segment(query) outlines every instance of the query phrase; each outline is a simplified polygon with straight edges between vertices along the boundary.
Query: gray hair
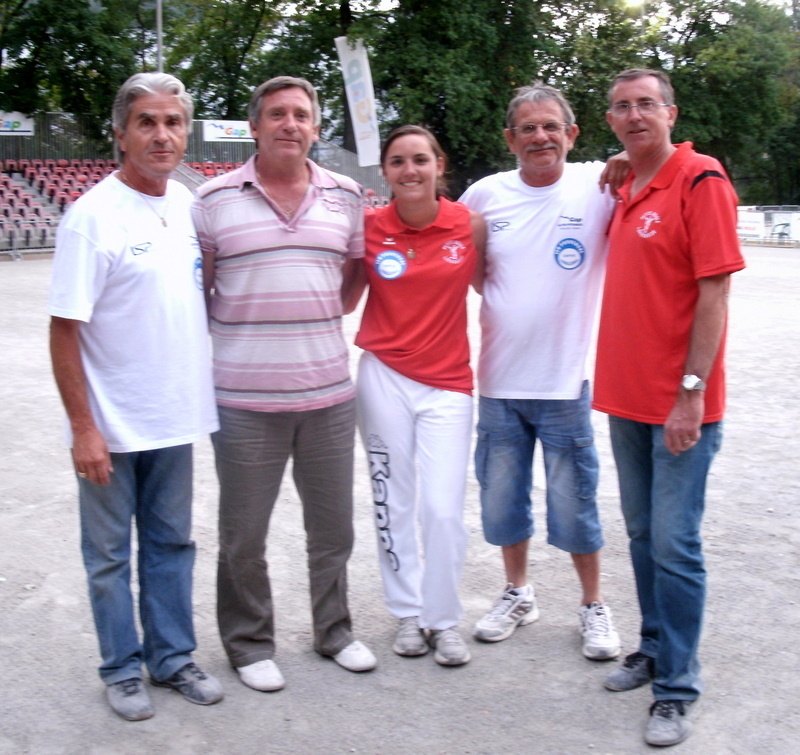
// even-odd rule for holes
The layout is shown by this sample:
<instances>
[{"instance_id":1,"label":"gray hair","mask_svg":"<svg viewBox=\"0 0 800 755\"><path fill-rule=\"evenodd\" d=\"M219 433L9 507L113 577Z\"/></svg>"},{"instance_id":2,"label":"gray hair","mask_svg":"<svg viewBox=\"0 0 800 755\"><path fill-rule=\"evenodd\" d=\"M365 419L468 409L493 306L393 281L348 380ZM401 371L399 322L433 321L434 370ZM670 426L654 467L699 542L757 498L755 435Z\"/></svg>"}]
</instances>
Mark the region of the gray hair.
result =
<instances>
[{"instance_id":1,"label":"gray hair","mask_svg":"<svg viewBox=\"0 0 800 755\"><path fill-rule=\"evenodd\" d=\"M321 110L317 93L312 84L304 78L285 76L278 76L267 81L258 86L253 93L248 108L248 118L254 124L258 124L263 97L281 89L296 87L305 92L309 97L312 107L313 126L321 126Z\"/></svg>"},{"instance_id":2,"label":"gray hair","mask_svg":"<svg viewBox=\"0 0 800 755\"><path fill-rule=\"evenodd\" d=\"M674 106L675 102L674 90L671 84L670 78L667 73L662 70L656 69L632 68L619 73L613 80L608 91L608 97L609 105L613 105L613 93L616 86L623 82L630 81L649 76L656 78L659 84L661 94L665 104Z\"/></svg>"},{"instance_id":3,"label":"gray hair","mask_svg":"<svg viewBox=\"0 0 800 755\"><path fill-rule=\"evenodd\" d=\"M144 72L135 74L128 79L120 88L117 93L112 108L112 126L115 132L125 133L133 103L139 96L160 94L177 96L184 110L187 127L189 129L193 116L194 108L192 98L180 80L169 74L157 72ZM115 139L114 147L116 160L122 162L125 158Z\"/></svg>"},{"instance_id":4,"label":"gray hair","mask_svg":"<svg viewBox=\"0 0 800 755\"><path fill-rule=\"evenodd\" d=\"M516 111L524 102L535 103L549 101L555 101L561 107L565 123L571 125L575 124L575 116L569 104L561 92L557 89L537 80L531 85L517 89L507 109L506 116L506 128L511 129L515 124Z\"/></svg>"}]
</instances>

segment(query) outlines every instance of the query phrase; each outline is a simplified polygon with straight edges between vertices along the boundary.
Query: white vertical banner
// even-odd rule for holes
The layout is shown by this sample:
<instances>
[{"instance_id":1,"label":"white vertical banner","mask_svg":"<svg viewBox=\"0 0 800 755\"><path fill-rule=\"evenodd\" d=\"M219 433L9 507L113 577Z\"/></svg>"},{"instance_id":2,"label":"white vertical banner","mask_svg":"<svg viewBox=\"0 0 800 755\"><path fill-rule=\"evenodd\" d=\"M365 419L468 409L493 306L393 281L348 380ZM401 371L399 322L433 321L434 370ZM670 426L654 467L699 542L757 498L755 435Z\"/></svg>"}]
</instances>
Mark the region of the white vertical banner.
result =
<instances>
[{"instance_id":1,"label":"white vertical banner","mask_svg":"<svg viewBox=\"0 0 800 755\"><path fill-rule=\"evenodd\" d=\"M362 40L356 40L351 44L345 36L335 38L336 46L343 75L347 100L355 134L359 166L363 167L380 164L380 140L375 106L373 86L367 53Z\"/></svg>"}]
</instances>

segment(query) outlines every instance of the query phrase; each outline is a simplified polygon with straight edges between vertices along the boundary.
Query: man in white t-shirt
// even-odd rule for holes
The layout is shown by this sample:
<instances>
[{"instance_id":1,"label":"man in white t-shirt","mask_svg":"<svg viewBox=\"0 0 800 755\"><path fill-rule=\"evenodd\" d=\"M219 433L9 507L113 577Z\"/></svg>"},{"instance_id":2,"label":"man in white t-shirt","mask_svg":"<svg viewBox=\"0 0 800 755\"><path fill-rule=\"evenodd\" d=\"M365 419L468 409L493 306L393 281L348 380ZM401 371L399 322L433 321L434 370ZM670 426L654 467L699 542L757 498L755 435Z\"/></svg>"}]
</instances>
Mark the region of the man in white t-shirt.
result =
<instances>
[{"instance_id":1,"label":"man in white t-shirt","mask_svg":"<svg viewBox=\"0 0 800 755\"><path fill-rule=\"evenodd\" d=\"M518 90L508 108L504 134L510 151L518 157L519 169L486 177L468 188L460 200L483 215L487 224L486 271L481 312L482 340L478 371L479 417L475 466L480 485L483 527L487 541L502 548L507 586L490 611L474 626L475 638L491 642L507 639L519 625L531 624L540 614L527 573L529 542L534 530L531 502L533 453L537 438L542 444L546 474L548 543L570 553L582 587L580 614L583 655L596 660L618 657L621 645L600 591L600 549L604 543L596 505L598 462L590 419L590 399L586 365L607 253L606 231L614 208L613 196L598 189L603 163L565 163L579 132L570 106L557 89L538 83Z\"/></svg>"},{"instance_id":2,"label":"man in white t-shirt","mask_svg":"<svg viewBox=\"0 0 800 755\"><path fill-rule=\"evenodd\" d=\"M195 646L191 594L195 545L191 538L192 443L218 429L203 292L201 255L190 213L191 192L168 177L183 157L193 110L191 97L177 78L160 72L133 75L118 91L111 114L121 169L106 178L75 203L59 225L48 309L51 319L50 346L55 377L67 414L67 437L78 482L82 550L102 659L99 669L112 710L127 720L143 720L155 714L142 680L142 662L147 666L153 684L175 688L191 702L206 705L223 699L221 684L191 661ZM131 582L131 519L136 521L138 545L139 607L144 637L138 638Z\"/></svg>"}]
</instances>

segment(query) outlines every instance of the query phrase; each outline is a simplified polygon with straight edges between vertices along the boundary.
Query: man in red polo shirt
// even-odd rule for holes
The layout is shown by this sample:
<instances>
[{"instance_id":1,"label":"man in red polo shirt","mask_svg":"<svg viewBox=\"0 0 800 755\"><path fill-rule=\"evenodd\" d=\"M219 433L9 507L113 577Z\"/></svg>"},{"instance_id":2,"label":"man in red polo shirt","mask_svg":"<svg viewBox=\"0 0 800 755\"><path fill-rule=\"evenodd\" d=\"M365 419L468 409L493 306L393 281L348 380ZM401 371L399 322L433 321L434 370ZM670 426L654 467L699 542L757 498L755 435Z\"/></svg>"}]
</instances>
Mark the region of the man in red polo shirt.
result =
<instances>
[{"instance_id":1,"label":"man in red polo shirt","mask_svg":"<svg viewBox=\"0 0 800 755\"><path fill-rule=\"evenodd\" d=\"M619 477L622 510L625 517L642 618L640 647L606 678L605 687L616 692L632 689L652 681L654 700L644 739L651 745L672 745L684 740L691 731L690 718L702 689L697 652L705 598L705 573L700 536L707 472L721 441L721 422L725 404L723 359L730 274L744 267L737 236L737 196L723 168L714 158L696 153L689 142L673 146L670 135L678 113L668 76L661 71L634 68L618 75L610 88L608 122L628 153L632 171L623 188L610 231L610 248L599 331L594 408L609 414L611 440Z\"/></svg>"}]
</instances>

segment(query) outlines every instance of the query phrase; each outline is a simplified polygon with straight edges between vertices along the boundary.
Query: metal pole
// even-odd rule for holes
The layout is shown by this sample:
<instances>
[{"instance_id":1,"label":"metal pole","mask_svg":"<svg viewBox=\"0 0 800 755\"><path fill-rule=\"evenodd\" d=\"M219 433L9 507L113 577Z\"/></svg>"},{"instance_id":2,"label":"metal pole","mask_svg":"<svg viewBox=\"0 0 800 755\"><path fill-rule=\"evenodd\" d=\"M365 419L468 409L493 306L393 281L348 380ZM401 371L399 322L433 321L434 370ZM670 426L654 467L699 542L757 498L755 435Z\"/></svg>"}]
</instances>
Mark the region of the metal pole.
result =
<instances>
[{"instance_id":1,"label":"metal pole","mask_svg":"<svg viewBox=\"0 0 800 755\"><path fill-rule=\"evenodd\" d=\"M156 20L157 42L157 69L159 73L163 72L163 45L162 34L163 30L162 17L162 0L156 0Z\"/></svg>"}]
</instances>

